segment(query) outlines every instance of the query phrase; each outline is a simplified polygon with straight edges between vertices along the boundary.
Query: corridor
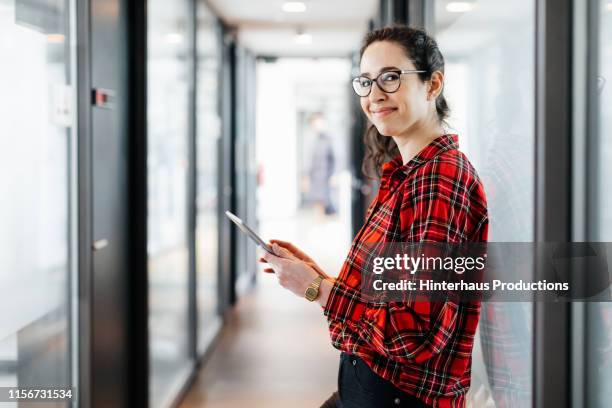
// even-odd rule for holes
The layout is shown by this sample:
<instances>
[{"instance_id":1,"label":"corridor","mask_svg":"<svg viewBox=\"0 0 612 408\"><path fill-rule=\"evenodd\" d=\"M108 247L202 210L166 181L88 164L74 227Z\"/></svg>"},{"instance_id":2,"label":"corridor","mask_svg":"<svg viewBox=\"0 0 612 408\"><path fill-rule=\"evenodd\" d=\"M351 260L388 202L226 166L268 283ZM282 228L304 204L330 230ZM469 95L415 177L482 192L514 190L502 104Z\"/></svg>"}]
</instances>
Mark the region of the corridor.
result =
<instances>
[{"instance_id":1,"label":"corridor","mask_svg":"<svg viewBox=\"0 0 612 408\"><path fill-rule=\"evenodd\" d=\"M260 270L257 275L257 284L246 292L231 311L214 352L204 364L179 408L229 408L242 407L265 408L308 408L317 407L337 389L337 376L339 352L331 346L326 321L319 306L308 303L280 287L273 275L264 273ZM262 218L261 223L262 236L289 240L311 255L329 274L336 275L347 251L347 228L335 217L318 218L309 211L303 211L299 216L288 218Z\"/></svg>"}]
</instances>

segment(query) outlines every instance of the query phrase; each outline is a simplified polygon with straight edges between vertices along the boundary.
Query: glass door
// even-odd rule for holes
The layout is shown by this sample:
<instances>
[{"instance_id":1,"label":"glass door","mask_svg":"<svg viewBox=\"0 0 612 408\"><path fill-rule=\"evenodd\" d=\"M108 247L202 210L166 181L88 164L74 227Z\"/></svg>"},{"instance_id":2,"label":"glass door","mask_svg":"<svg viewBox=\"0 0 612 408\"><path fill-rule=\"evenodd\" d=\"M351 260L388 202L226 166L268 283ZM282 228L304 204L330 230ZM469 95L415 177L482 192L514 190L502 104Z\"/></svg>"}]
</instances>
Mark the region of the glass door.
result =
<instances>
[{"instance_id":1,"label":"glass door","mask_svg":"<svg viewBox=\"0 0 612 408\"><path fill-rule=\"evenodd\" d=\"M590 26L596 28L589 37L590 62L591 68L588 75L590 101L594 101L591 106L595 108L590 117L589 127L591 131L589 140L593 145L588 148L592 153L594 166L590 169L595 173L591 180L592 184L590 200L592 212L589 217L590 235L589 240L599 242L612 242L612 184L610 180L612 173L612 138L609 131L612 125L612 60L612 0L601 0L590 3ZM586 406L596 408L609 406L612 395L612 305L608 302L586 302L585 341L583 350L586 350L586 379L585 396ZM608 267L612 255L608 253Z\"/></svg>"},{"instance_id":2,"label":"glass door","mask_svg":"<svg viewBox=\"0 0 612 408\"><path fill-rule=\"evenodd\" d=\"M457 2L438 0L435 4L435 36L446 62L444 91L451 109L448 132L458 133L460 149L465 152L477 170L485 185L491 222L488 240L498 242L533 242L534 238L535 116L535 0L476 0L463 3L460 8ZM473 353L472 382L468 399L473 406L487 406L492 401L499 407L530 407L532 399L533 357L533 303L483 302L478 330Z\"/></svg>"},{"instance_id":3,"label":"glass door","mask_svg":"<svg viewBox=\"0 0 612 408\"><path fill-rule=\"evenodd\" d=\"M220 74L220 40L217 19L205 3L200 1L197 6L197 45L196 132L196 286L198 354L203 354L211 339L216 333L220 325L218 305L219 305L219 196L219 162L221 130L221 124L219 104Z\"/></svg>"},{"instance_id":4,"label":"glass door","mask_svg":"<svg viewBox=\"0 0 612 408\"><path fill-rule=\"evenodd\" d=\"M73 351L77 349L74 339L77 317L72 311L75 306L76 268L75 250L76 210L74 206L76 189L75 79L74 14L75 6L72 0L35 2L19 0L0 0L0 158L0 311L0 387L69 387L74 385L76 361ZM67 406L62 401L45 406Z\"/></svg>"},{"instance_id":5,"label":"glass door","mask_svg":"<svg viewBox=\"0 0 612 408\"><path fill-rule=\"evenodd\" d=\"M148 245L149 307L150 395L151 407L167 407L183 385L191 369L189 300L188 221L187 189L188 185L188 134L189 68L190 50L188 36L189 5L187 1L152 0L148 2L148 76L147 80L148 162Z\"/></svg>"}]
</instances>

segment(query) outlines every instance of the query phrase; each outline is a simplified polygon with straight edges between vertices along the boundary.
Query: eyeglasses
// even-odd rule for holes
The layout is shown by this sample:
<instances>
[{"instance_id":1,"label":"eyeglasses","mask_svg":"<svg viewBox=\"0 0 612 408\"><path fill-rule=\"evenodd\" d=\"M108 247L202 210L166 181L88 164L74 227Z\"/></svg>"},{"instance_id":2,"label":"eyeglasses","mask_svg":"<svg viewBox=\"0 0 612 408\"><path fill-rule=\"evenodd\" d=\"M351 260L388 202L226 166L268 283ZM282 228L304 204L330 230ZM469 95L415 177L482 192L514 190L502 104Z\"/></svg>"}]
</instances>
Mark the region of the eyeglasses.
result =
<instances>
[{"instance_id":1,"label":"eyeglasses","mask_svg":"<svg viewBox=\"0 0 612 408\"><path fill-rule=\"evenodd\" d=\"M401 70L392 70L381 72L376 78L372 79L362 75L354 78L352 81L353 88L356 94L361 97L366 97L371 93L373 82L376 82L380 90L386 93L394 93L399 89L401 82L401 74L422 73L427 72L424 70Z\"/></svg>"}]
</instances>

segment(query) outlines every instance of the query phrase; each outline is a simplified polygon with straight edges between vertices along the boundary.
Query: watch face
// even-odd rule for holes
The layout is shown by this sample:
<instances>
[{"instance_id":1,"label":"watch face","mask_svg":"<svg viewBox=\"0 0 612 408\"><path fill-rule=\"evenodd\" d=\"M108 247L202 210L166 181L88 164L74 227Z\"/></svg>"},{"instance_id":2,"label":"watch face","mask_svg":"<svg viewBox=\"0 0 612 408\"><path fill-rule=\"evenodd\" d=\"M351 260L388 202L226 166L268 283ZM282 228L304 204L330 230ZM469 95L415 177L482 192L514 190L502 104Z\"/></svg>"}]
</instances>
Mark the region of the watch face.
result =
<instances>
[{"instance_id":1,"label":"watch face","mask_svg":"<svg viewBox=\"0 0 612 408\"><path fill-rule=\"evenodd\" d=\"M313 288L308 288L306 291L306 298L311 299L315 297L318 293L319 292L315 289Z\"/></svg>"}]
</instances>

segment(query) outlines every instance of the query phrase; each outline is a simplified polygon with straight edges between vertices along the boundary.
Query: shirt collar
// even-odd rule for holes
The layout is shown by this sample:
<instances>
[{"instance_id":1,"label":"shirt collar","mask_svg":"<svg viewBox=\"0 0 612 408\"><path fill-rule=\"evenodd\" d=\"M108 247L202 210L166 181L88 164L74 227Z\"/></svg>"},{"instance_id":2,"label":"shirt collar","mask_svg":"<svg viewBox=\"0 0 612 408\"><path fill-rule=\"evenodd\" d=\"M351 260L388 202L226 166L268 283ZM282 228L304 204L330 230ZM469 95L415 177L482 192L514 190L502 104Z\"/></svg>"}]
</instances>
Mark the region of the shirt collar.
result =
<instances>
[{"instance_id":1,"label":"shirt collar","mask_svg":"<svg viewBox=\"0 0 612 408\"><path fill-rule=\"evenodd\" d=\"M385 186L389 184L394 176L406 176L414 169L425 163L440 154L448 150L459 149L458 139L458 135L454 134L445 134L433 140L430 144L425 147L406 164L404 165L401 155L398 155L392 160L383 164L382 169L381 182L381 186Z\"/></svg>"}]
</instances>

